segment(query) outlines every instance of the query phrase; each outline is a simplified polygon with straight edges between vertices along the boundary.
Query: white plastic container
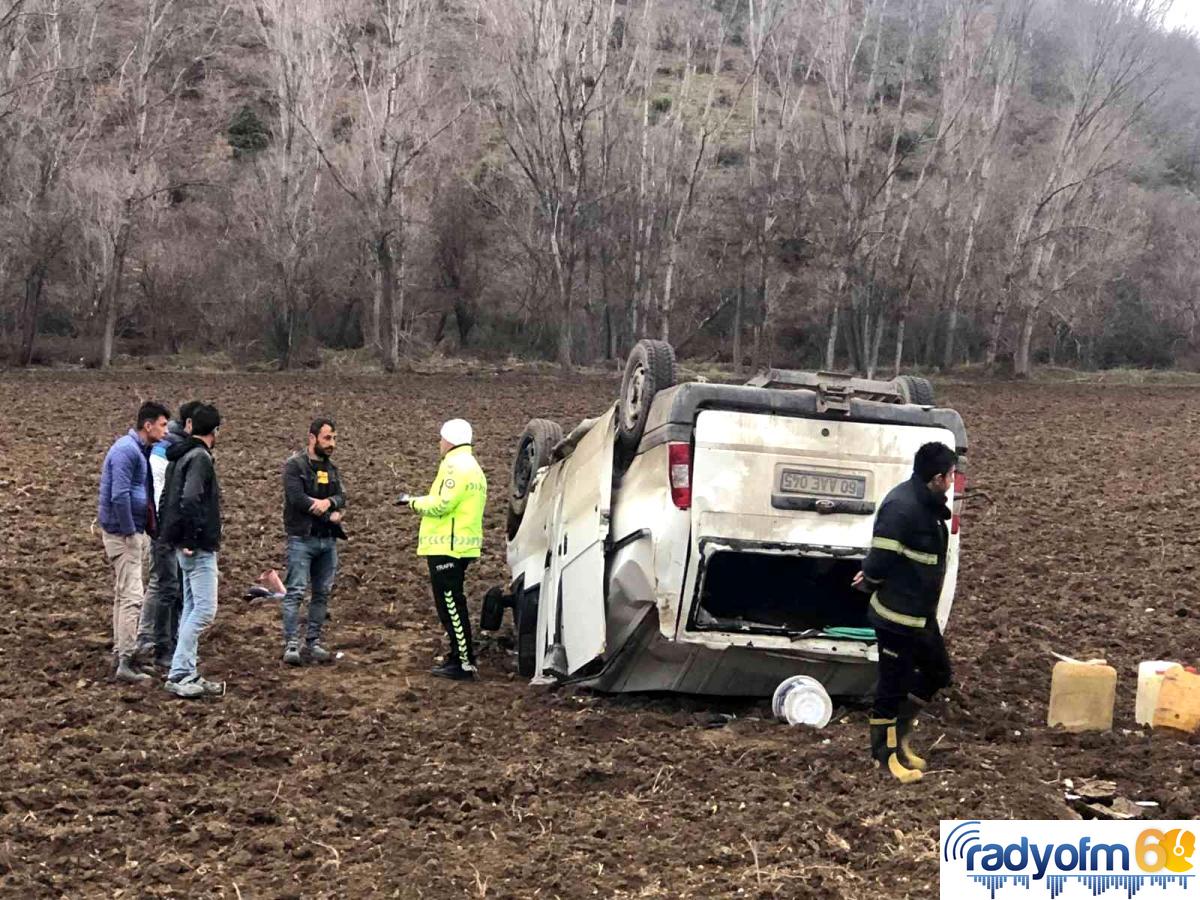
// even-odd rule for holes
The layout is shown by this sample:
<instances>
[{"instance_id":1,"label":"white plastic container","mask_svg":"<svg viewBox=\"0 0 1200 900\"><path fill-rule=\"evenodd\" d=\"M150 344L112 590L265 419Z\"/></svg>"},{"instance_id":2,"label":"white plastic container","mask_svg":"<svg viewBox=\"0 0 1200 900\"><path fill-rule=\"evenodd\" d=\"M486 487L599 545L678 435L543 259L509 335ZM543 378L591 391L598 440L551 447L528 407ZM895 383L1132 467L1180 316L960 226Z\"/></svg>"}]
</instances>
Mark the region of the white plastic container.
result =
<instances>
[{"instance_id":1,"label":"white plastic container","mask_svg":"<svg viewBox=\"0 0 1200 900\"><path fill-rule=\"evenodd\" d=\"M833 706L831 699L821 683L808 675L796 675L785 680L777 688L772 699L772 708L775 716L791 725L808 725L819 729L825 727L832 718Z\"/></svg>"},{"instance_id":2,"label":"white plastic container","mask_svg":"<svg viewBox=\"0 0 1200 900\"><path fill-rule=\"evenodd\" d=\"M1141 662L1138 667L1138 679L1135 709L1135 719L1138 725L1152 725L1160 691L1165 674L1181 664L1175 662L1156 660Z\"/></svg>"}]
</instances>

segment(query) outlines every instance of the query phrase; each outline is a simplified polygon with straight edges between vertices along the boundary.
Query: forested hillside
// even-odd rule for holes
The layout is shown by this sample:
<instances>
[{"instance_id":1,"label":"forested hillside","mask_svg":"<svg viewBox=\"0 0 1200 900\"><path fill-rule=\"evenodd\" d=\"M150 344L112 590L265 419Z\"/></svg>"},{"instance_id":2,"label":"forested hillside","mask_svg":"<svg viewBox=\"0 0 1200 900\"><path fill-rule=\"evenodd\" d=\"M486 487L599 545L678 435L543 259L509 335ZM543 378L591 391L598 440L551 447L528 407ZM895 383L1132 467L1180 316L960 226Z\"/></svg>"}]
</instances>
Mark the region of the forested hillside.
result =
<instances>
[{"instance_id":1,"label":"forested hillside","mask_svg":"<svg viewBox=\"0 0 1200 900\"><path fill-rule=\"evenodd\" d=\"M641 335L668 338L685 354L756 364L820 365L867 372L986 363L1027 374L1040 361L1089 367L1200 365L1200 51L1191 35L1165 30L1158 0L232 0L0 0L0 338L11 365L66 359L105 366L118 354L226 351L234 363L313 364L320 348L363 348L391 368L428 351L537 356L573 366L619 356Z\"/></svg>"}]
</instances>

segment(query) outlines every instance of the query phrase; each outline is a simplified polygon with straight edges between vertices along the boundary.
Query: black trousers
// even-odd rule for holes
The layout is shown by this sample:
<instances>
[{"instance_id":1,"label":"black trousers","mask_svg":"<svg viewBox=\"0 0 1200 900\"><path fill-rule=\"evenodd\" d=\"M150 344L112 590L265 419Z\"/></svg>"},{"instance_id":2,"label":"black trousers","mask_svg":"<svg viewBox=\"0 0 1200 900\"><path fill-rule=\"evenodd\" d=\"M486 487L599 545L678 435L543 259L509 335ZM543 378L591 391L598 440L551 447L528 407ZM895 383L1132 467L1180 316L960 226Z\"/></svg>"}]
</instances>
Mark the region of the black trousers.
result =
<instances>
[{"instance_id":1,"label":"black trousers","mask_svg":"<svg viewBox=\"0 0 1200 900\"><path fill-rule=\"evenodd\" d=\"M872 717L886 719L897 718L909 694L925 702L930 701L938 691L952 684L952 671L944 640L936 621L932 621L923 629L890 629L876 626L879 656L878 671Z\"/></svg>"},{"instance_id":2,"label":"black trousers","mask_svg":"<svg viewBox=\"0 0 1200 900\"><path fill-rule=\"evenodd\" d=\"M146 589L138 636L138 645L154 643L158 655L169 657L174 653L182 611L182 577L174 547L162 540L156 540L152 543L150 576Z\"/></svg>"},{"instance_id":3,"label":"black trousers","mask_svg":"<svg viewBox=\"0 0 1200 900\"><path fill-rule=\"evenodd\" d=\"M428 563L437 613L449 639L450 649L447 659L475 667L475 657L468 609L464 589L465 572L471 560L440 556L428 556Z\"/></svg>"}]
</instances>

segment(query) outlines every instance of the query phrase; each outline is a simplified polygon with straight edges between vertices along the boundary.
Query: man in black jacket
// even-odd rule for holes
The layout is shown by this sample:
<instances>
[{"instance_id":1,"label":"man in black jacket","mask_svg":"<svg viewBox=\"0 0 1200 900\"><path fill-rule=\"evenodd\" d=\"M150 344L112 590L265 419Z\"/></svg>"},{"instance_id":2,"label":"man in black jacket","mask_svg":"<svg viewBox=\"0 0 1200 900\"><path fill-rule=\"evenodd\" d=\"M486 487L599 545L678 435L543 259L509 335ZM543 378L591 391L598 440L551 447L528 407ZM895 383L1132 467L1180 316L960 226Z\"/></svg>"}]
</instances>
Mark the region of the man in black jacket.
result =
<instances>
[{"instance_id":1,"label":"man in black jacket","mask_svg":"<svg viewBox=\"0 0 1200 900\"><path fill-rule=\"evenodd\" d=\"M941 689L952 683L950 663L936 617L945 574L949 535L945 521L952 516L946 500L954 479L958 456L946 445L934 442L923 445L915 456L913 476L887 494L877 514L871 548L853 584L872 594L867 618L877 633L878 673L870 723L872 756L903 784L919 781L927 764L912 750L909 740L918 712Z\"/></svg>"},{"instance_id":2,"label":"man in black jacket","mask_svg":"<svg viewBox=\"0 0 1200 900\"><path fill-rule=\"evenodd\" d=\"M161 669L169 670L173 657L182 609L182 586L176 551L160 534L151 544L151 569L138 634L138 651L134 657L143 663L151 663ZM168 466L167 449L186 440L190 434L192 411L202 404L198 399L182 404L176 418L169 422L167 435L153 447L149 460L155 493L154 502L156 510L161 510Z\"/></svg>"},{"instance_id":3,"label":"man in black jacket","mask_svg":"<svg viewBox=\"0 0 1200 900\"><path fill-rule=\"evenodd\" d=\"M218 411L210 405L202 404L192 411L191 437L174 445L166 451L169 463L162 502L162 534L176 550L183 581L183 607L176 647L165 688L174 695L189 698L224 693L224 684L207 681L197 671L199 637L214 621L217 609L218 568L217 559L221 536L220 490L212 455L221 421Z\"/></svg>"},{"instance_id":4,"label":"man in black jacket","mask_svg":"<svg viewBox=\"0 0 1200 900\"><path fill-rule=\"evenodd\" d=\"M283 661L290 665L300 665L304 662L299 643L299 610L310 582L313 589L307 615L306 655L311 661L320 663L332 661L332 654L320 644L337 567L337 540L346 538L342 523L346 501L337 468L330 458L336 447L336 424L331 418L320 417L310 424L306 451L294 453L286 462L283 470L284 508L283 514L288 546L288 564L285 582L286 594L281 604L284 645Z\"/></svg>"}]
</instances>

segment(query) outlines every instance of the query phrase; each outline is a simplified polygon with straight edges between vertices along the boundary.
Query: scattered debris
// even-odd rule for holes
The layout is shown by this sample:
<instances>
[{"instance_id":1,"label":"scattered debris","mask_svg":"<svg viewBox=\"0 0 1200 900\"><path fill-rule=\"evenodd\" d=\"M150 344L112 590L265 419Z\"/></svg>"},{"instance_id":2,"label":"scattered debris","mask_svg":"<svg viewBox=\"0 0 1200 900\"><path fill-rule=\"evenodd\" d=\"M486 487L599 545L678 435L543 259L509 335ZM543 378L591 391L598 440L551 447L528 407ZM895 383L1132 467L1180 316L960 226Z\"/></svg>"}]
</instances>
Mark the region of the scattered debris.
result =
<instances>
[{"instance_id":1,"label":"scattered debris","mask_svg":"<svg viewBox=\"0 0 1200 900\"><path fill-rule=\"evenodd\" d=\"M1116 784L1110 781L1095 779L1085 779L1075 788L1071 779L1065 779L1064 784L1067 788L1065 799L1069 807L1087 819L1116 820L1127 820L1139 818L1144 815L1144 807L1149 805L1156 806L1152 801L1135 802L1116 794Z\"/></svg>"}]
</instances>

